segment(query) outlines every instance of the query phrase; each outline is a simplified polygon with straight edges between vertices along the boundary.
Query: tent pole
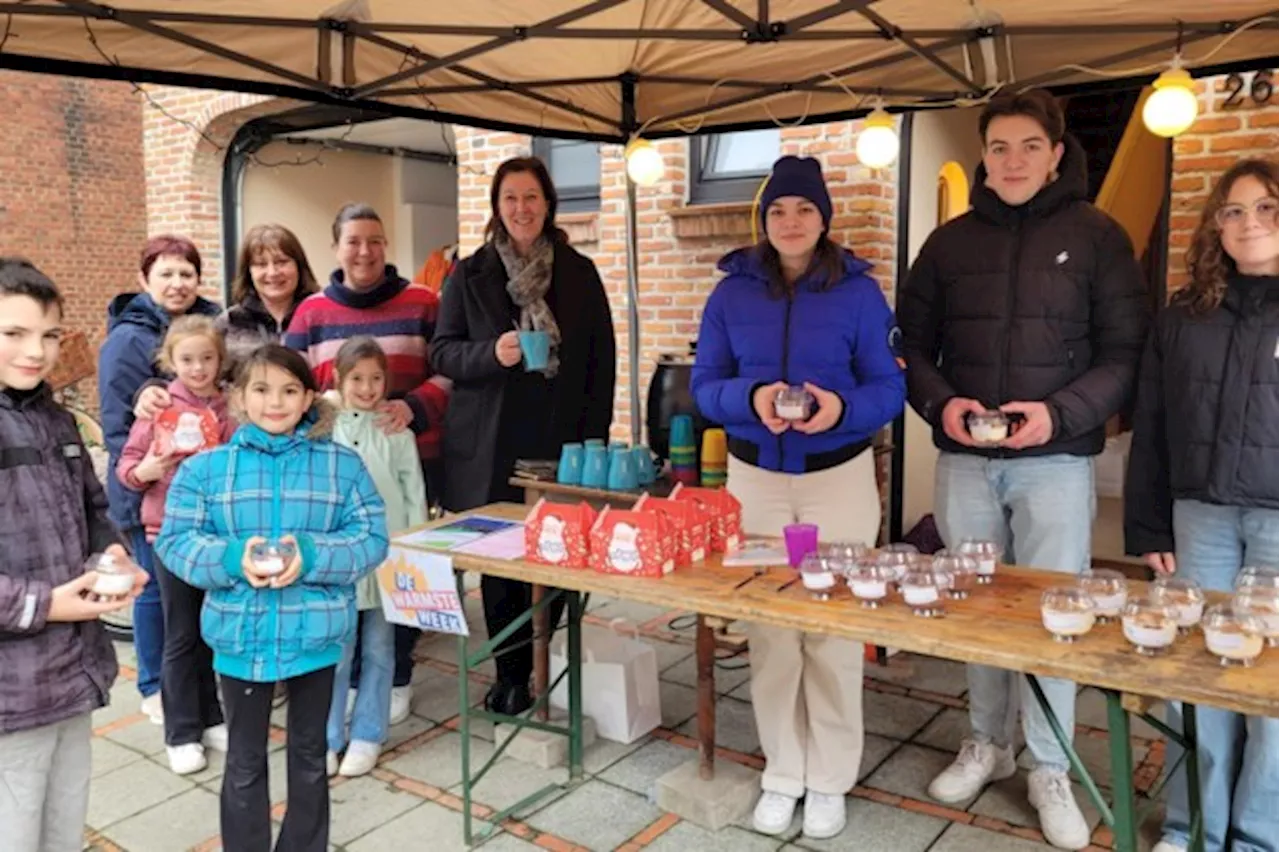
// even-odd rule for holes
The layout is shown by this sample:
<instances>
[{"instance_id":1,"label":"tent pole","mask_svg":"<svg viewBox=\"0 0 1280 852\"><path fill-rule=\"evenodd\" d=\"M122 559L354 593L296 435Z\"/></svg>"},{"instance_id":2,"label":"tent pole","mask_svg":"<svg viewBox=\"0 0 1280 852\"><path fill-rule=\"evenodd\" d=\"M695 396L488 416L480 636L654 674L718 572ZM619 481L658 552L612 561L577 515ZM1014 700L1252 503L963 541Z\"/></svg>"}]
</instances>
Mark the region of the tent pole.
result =
<instances>
[{"instance_id":1,"label":"tent pole","mask_svg":"<svg viewBox=\"0 0 1280 852\"><path fill-rule=\"evenodd\" d=\"M643 416L640 403L640 336L636 198L636 185L628 174L625 179L627 191L625 205L626 228L628 339L631 440L634 445L641 444L641 427Z\"/></svg>"}]
</instances>

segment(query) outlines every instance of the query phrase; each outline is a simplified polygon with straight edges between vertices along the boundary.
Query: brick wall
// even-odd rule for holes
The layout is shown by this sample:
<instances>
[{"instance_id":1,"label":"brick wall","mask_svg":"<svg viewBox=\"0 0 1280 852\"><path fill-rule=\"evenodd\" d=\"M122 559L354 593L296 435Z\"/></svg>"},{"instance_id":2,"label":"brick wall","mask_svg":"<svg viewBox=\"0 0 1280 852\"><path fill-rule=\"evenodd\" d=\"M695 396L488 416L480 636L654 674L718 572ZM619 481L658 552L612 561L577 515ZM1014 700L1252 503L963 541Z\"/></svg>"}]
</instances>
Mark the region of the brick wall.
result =
<instances>
[{"instance_id":1,"label":"brick wall","mask_svg":"<svg viewBox=\"0 0 1280 852\"><path fill-rule=\"evenodd\" d=\"M1171 189L1170 246L1168 285L1171 292L1187 284L1184 256L1207 196L1218 176L1240 159L1263 156L1275 159L1277 155L1277 94L1274 90L1266 103L1256 103L1248 96L1254 73L1243 74L1245 84L1239 104L1226 104L1230 94L1226 76L1197 81L1200 115L1189 131L1174 140L1173 172ZM1272 85L1280 85L1275 72L1271 72Z\"/></svg>"},{"instance_id":2,"label":"brick wall","mask_svg":"<svg viewBox=\"0 0 1280 852\"><path fill-rule=\"evenodd\" d=\"M128 84L5 71L0 72L0 113L7 117L0 125L0 252L26 256L59 284L66 298L67 326L87 332L95 348L105 332L105 309L112 296L135 285L138 253L146 233L145 182L141 145L142 125L139 103ZM89 405L95 406L93 382L80 383Z\"/></svg>"},{"instance_id":3,"label":"brick wall","mask_svg":"<svg viewBox=\"0 0 1280 852\"><path fill-rule=\"evenodd\" d=\"M688 145L683 139L658 142L667 167L662 182L637 191L637 225L641 335L639 340L642 405L658 354L667 351L684 351L697 335L702 306L719 276L714 265L724 253L751 241L749 204L686 206ZM892 294L897 233L895 218L895 169L874 173L859 164L853 151L858 122L841 122L782 130L782 153L815 156L823 163L834 203L833 237L876 264L874 272L889 299ZM608 145L601 151L601 208L598 214L565 214L560 219L577 248L593 258L603 278L612 305L619 350L614 432L617 437L629 437L631 425L629 347L627 320L625 232L625 167L621 146ZM530 137L458 128L460 241L464 255L479 247L489 212L488 192L492 175L502 160L530 152Z\"/></svg>"}]
</instances>

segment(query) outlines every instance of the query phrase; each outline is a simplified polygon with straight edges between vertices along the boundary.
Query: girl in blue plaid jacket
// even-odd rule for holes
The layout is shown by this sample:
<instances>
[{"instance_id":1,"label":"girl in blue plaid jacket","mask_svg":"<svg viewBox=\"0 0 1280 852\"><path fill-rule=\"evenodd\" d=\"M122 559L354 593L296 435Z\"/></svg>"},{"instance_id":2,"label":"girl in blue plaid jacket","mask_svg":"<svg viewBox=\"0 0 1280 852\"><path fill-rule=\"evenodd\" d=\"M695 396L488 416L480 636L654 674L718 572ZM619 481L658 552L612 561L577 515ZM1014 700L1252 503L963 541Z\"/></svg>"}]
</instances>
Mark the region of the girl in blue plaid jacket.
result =
<instances>
[{"instance_id":1,"label":"girl in blue plaid jacket","mask_svg":"<svg viewBox=\"0 0 1280 852\"><path fill-rule=\"evenodd\" d=\"M384 505L359 455L328 440L333 414L326 403L316 401L317 388L308 365L297 352L272 344L258 349L240 367L232 398L245 423L227 444L187 460L173 479L156 548L163 564L181 579L208 592L201 616L201 633L214 652L214 669L221 675L229 742L221 799L221 832L225 848L257 852L272 848L266 750L275 682L288 685L288 808L276 849L323 851L328 845L329 821L325 725L337 662L356 625L356 583L385 559L388 543ZM273 567L253 555L255 545L269 542L280 544L286 564Z\"/></svg>"}]
</instances>

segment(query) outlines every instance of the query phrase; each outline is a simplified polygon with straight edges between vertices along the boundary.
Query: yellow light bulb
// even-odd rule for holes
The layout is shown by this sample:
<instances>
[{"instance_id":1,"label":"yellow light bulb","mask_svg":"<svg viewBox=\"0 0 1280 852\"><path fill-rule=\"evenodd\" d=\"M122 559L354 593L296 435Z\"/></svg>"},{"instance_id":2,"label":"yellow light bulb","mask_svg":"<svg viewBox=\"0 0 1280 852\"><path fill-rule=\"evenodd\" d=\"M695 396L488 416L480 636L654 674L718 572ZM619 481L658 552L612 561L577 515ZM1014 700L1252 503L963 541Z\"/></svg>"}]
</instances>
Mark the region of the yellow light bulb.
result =
<instances>
[{"instance_id":1,"label":"yellow light bulb","mask_svg":"<svg viewBox=\"0 0 1280 852\"><path fill-rule=\"evenodd\" d=\"M1192 79L1183 68L1173 67L1163 72L1153 83L1154 91L1146 100L1142 113L1144 125L1155 135L1167 138L1177 136L1185 131L1194 123L1199 107Z\"/></svg>"},{"instance_id":2,"label":"yellow light bulb","mask_svg":"<svg viewBox=\"0 0 1280 852\"><path fill-rule=\"evenodd\" d=\"M662 155L652 143L647 140L637 137L627 144L624 154L627 172L633 182L641 186L652 186L662 179L665 169Z\"/></svg>"},{"instance_id":3,"label":"yellow light bulb","mask_svg":"<svg viewBox=\"0 0 1280 852\"><path fill-rule=\"evenodd\" d=\"M893 119L884 109L876 108L864 120L863 127L857 138L855 148L859 161L870 168L883 168L893 163L898 157L900 143Z\"/></svg>"}]
</instances>

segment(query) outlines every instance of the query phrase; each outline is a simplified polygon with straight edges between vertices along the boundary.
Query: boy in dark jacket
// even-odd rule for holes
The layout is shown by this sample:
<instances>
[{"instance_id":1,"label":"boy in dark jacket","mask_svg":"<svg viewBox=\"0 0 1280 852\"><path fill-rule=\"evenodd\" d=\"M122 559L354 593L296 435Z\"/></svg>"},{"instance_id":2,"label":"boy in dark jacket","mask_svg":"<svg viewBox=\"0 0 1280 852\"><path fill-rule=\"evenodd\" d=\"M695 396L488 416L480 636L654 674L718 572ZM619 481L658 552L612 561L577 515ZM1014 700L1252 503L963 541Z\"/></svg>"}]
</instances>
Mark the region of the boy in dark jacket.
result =
<instances>
[{"instance_id":1,"label":"boy in dark jacket","mask_svg":"<svg viewBox=\"0 0 1280 852\"><path fill-rule=\"evenodd\" d=\"M147 576L134 567L134 586L128 595L104 599L92 592L99 575L82 568L90 553L107 553L132 566L106 515L107 503L72 417L54 401L45 379L58 359L62 301L53 283L26 260L0 257L0 757L5 781L0 792L0 825L4 848L13 852L78 852L82 847L90 774L91 712L105 705L118 669L114 651L97 617L125 606L140 592Z\"/></svg>"}]
</instances>

